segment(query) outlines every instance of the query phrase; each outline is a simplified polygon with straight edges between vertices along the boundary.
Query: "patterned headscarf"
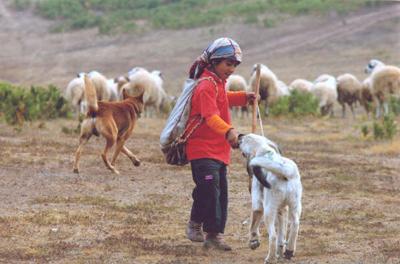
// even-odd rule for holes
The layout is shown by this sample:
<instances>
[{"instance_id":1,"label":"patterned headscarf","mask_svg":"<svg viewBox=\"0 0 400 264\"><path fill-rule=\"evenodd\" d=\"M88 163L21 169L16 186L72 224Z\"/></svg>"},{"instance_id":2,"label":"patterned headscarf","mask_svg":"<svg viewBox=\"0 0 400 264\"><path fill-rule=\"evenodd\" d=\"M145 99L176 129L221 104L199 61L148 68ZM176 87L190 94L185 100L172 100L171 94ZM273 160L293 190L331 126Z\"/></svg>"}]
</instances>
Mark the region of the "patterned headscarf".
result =
<instances>
[{"instance_id":1,"label":"patterned headscarf","mask_svg":"<svg viewBox=\"0 0 400 264\"><path fill-rule=\"evenodd\" d=\"M189 77L193 79L197 79L199 77L206 67L210 65L212 60L217 59L231 59L239 63L242 61L242 52L240 46L233 40L229 38L223 37L225 38L217 38L214 42L210 44L196 60L191 67L189 73Z\"/></svg>"}]
</instances>

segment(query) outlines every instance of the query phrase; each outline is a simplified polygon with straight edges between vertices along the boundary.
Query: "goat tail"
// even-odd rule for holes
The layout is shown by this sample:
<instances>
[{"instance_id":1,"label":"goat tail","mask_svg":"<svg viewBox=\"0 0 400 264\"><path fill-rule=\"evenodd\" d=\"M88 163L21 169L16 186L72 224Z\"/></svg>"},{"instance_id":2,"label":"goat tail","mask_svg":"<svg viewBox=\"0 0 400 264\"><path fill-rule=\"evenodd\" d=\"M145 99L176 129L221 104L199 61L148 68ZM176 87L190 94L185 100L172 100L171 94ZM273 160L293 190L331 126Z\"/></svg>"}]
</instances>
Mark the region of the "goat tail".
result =
<instances>
[{"instance_id":1,"label":"goat tail","mask_svg":"<svg viewBox=\"0 0 400 264\"><path fill-rule=\"evenodd\" d=\"M97 113L98 109L98 105L97 98L96 90L90 78L86 73L84 77L85 91L85 99L87 103L87 114L93 114Z\"/></svg>"}]
</instances>

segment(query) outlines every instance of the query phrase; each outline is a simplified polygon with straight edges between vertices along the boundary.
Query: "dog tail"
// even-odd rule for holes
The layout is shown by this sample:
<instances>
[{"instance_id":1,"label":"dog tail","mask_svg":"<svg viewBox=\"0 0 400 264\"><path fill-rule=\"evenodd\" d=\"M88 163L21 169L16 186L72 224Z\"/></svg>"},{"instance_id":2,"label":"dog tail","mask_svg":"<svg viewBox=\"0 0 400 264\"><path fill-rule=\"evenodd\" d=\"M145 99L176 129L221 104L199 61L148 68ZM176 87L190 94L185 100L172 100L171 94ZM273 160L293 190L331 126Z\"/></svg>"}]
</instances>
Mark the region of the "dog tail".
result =
<instances>
[{"instance_id":1,"label":"dog tail","mask_svg":"<svg viewBox=\"0 0 400 264\"><path fill-rule=\"evenodd\" d=\"M87 74L86 73L84 77L85 91L85 99L87 103L87 112L88 114L95 113L98 111L98 107L96 90L93 84L93 83Z\"/></svg>"}]
</instances>

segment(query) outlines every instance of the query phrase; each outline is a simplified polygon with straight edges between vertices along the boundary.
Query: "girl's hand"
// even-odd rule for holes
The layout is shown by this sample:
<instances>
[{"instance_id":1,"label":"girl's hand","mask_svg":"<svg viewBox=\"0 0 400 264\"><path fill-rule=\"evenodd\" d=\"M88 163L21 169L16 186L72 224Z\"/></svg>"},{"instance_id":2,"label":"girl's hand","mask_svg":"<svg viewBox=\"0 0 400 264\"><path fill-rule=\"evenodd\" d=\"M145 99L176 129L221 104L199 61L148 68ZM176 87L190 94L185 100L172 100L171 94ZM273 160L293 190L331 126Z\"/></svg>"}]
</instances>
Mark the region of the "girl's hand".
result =
<instances>
[{"instance_id":1,"label":"girl's hand","mask_svg":"<svg viewBox=\"0 0 400 264\"><path fill-rule=\"evenodd\" d=\"M260 95L258 95L256 96L254 92L247 92L246 95L247 103L250 104L254 104L254 100L257 100L257 103L260 99Z\"/></svg>"}]
</instances>

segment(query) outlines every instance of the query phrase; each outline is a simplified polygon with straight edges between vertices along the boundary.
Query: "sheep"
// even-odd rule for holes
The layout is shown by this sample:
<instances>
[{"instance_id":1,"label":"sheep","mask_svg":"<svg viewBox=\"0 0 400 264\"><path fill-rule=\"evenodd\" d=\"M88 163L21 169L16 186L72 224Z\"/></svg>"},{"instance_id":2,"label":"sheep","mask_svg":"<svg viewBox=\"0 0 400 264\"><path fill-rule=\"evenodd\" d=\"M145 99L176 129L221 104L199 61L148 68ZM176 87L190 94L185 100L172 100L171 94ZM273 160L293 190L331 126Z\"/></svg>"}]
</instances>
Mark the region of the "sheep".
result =
<instances>
[{"instance_id":1,"label":"sheep","mask_svg":"<svg viewBox=\"0 0 400 264\"><path fill-rule=\"evenodd\" d=\"M364 73L370 74L374 71L378 70L384 66L386 65L381 61L374 59L372 59L372 61L371 59L367 65L364 70L366 72Z\"/></svg>"},{"instance_id":2,"label":"sheep","mask_svg":"<svg viewBox=\"0 0 400 264\"><path fill-rule=\"evenodd\" d=\"M360 100L360 104L362 105L366 112L368 116L371 110L371 108L375 108L374 106L375 102L372 92L371 76L369 76L363 81L361 87Z\"/></svg>"},{"instance_id":3,"label":"sheep","mask_svg":"<svg viewBox=\"0 0 400 264\"><path fill-rule=\"evenodd\" d=\"M302 209L301 199L302 195L302 189L301 178L298 167L295 162L281 155L275 144L271 144L271 141L264 137L253 134L248 134L239 137L239 147L243 155L247 160L249 169L254 173L251 192L252 206L249 247L255 249L260 246L259 236L259 227L261 220L262 214L264 214L264 221L268 230L269 240L268 248L268 253L265 259L266 264L278 257L283 257L290 259L294 256L300 222L300 217ZM285 244L286 230L289 219L290 227L288 235L287 247L285 250ZM277 231L275 227L275 220L277 223Z\"/></svg>"},{"instance_id":4,"label":"sheep","mask_svg":"<svg viewBox=\"0 0 400 264\"><path fill-rule=\"evenodd\" d=\"M107 78L103 75L100 73L96 71L92 71L88 73L88 75L92 82L96 90L96 92L98 100L109 101L111 97L111 93L107 86Z\"/></svg>"},{"instance_id":5,"label":"sheep","mask_svg":"<svg viewBox=\"0 0 400 264\"><path fill-rule=\"evenodd\" d=\"M121 89L126 89L129 93L134 94L137 89L143 89L145 90L143 98L145 106L145 112L150 116L149 109L151 108L155 109L156 112L159 113L161 109L165 108L170 101L164 89L159 85L162 84L162 80L157 72L152 74L143 68L137 67L132 69L129 73L129 82L123 85Z\"/></svg>"},{"instance_id":6,"label":"sheep","mask_svg":"<svg viewBox=\"0 0 400 264\"><path fill-rule=\"evenodd\" d=\"M376 118L379 118L381 114L381 107L384 111L384 115L387 115L389 111L387 99L388 100L390 96L400 97L400 68L395 66L387 65L380 61L376 60L371 60L368 64L365 70L367 73L371 73L370 78L371 88L373 97L376 102Z\"/></svg>"},{"instance_id":7,"label":"sheep","mask_svg":"<svg viewBox=\"0 0 400 264\"><path fill-rule=\"evenodd\" d=\"M337 99L337 85L335 77L327 74L323 74L318 77L314 82L311 91L314 96L318 99L321 114L324 115L330 114L330 116L334 116L334 112L333 108L334 104Z\"/></svg>"},{"instance_id":8,"label":"sheep","mask_svg":"<svg viewBox=\"0 0 400 264\"><path fill-rule=\"evenodd\" d=\"M358 79L353 75L348 73L346 73L337 77L337 91L338 97L337 99L339 103L342 107L342 116L344 119L345 115L345 104L348 104L354 117L355 117L355 115L354 111L353 104L361 100L362 85Z\"/></svg>"},{"instance_id":9,"label":"sheep","mask_svg":"<svg viewBox=\"0 0 400 264\"><path fill-rule=\"evenodd\" d=\"M240 75L236 74L231 74L227 80L226 85L226 89L229 91L243 91L247 92L248 90L249 89L247 84L245 78ZM246 106L244 106L240 108L242 113L242 116L244 116L244 113L248 114L248 107ZM238 107L234 107L233 110L233 114L234 116L238 116L238 112L239 108Z\"/></svg>"},{"instance_id":10,"label":"sheep","mask_svg":"<svg viewBox=\"0 0 400 264\"><path fill-rule=\"evenodd\" d=\"M107 89L109 90L110 96L110 101L118 101L119 99L118 87L118 83L114 80L116 79L108 79L107 82Z\"/></svg>"},{"instance_id":11,"label":"sheep","mask_svg":"<svg viewBox=\"0 0 400 264\"><path fill-rule=\"evenodd\" d=\"M82 103L84 99L84 83L83 74L78 74L77 77L76 77L69 82L64 92L64 98L68 101L69 101L72 106L75 110L75 114L84 113L83 105Z\"/></svg>"},{"instance_id":12,"label":"sheep","mask_svg":"<svg viewBox=\"0 0 400 264\"><path fill-rule=\"evenodd\" d=\"M122 99L120 96L122 94L121 87L129 81L128 79L129 78L124 76L120 76L113 79L108 79L107 82L107 89L109 90L110 96L109 101L118 101Z\"/></svg>"},{"instance_id":13,"label":"sheep","mask_svg":"<svg viewBox=\"0 0 400 264\"><path fill-rule=\"evenodd\" d=\"M269 106L277 101L279 96L286 92L278 90L283 86L278 86L278 79L276 75L266 66L260 63L260 85L259 89L260 97L260 101L264 101L265 109L265 114L268 115L269 111ZM255 91L256 83L256 70L257 64L254 64L252 74L249 81L250 86L252 91Z\"/></svg>"},{"instance_id":14,"label":"sheep","mask_svg":"<svg viewBox=\"0 0 400 264\"><path fill-rule=\"evenodd\" d=\"M289 86L290 93L291 92L295 90L305 93L306 92L311 92L311 89L313 85L312 82L308 81L304 79L295 79L294 82L293 80Z\"/></svg>"}]
</instances>

